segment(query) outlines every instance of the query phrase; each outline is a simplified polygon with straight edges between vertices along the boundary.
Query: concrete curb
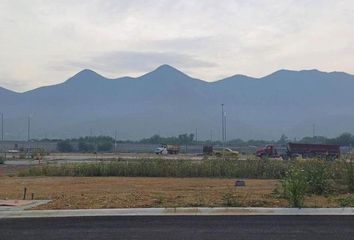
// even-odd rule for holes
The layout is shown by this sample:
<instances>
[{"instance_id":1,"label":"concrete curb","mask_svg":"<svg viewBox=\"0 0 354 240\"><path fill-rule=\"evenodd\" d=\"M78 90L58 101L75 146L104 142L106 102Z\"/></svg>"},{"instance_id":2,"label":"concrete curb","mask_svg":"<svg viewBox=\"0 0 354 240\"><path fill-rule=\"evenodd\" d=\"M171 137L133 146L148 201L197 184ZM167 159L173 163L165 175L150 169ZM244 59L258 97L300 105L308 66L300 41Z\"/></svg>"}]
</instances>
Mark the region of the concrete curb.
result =
<instances>
[{"instance_id":1,"label":"concrete curb","mask_svg":"<svg viewBox=\"0 0 354 240\"><path fill-rule=\"evenodd\" d=\"M29 200L27 204L15 206L0 206L0 217L1 219L1 214L2 212L13 211L22 211L28 209L29 209L42 205L46 204L52 201L50 200Z\"/></svg>"},{"instance_id":2,"label":"concrete curb","mask_svg":"<svg viewBox=\"0 0 354 240\"><path fill-rule=\"evenodd\" d=\"M257 215L336 215L350 215L354 216L354 208L305 208L301 209L289 208L137 208L135 209L89 209L67 210L22 210L0 211L0 218L27 218L62 217L77 217L100 216L234 216Z\"/></svg>"}]
</instances>

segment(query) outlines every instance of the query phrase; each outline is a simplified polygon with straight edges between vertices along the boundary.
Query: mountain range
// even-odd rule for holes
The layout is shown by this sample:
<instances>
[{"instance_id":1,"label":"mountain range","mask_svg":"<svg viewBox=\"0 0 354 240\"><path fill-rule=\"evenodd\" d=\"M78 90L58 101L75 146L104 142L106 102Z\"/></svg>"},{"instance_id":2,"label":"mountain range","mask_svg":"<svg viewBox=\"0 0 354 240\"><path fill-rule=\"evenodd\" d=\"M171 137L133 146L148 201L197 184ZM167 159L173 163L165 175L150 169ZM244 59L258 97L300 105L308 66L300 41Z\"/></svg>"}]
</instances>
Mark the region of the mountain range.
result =
<instances>
[{"instance_id":1,"label":"mountain range","mask_svg":"<svg viewBox=\"0 0 354 240\"><path fill-rule=\"evenodd\" d=\"M278 139L282 133L292 138L312 136L314 124L316 135L335 136L345 131L354 132L354 76L343 72L323 72L316 70L304 70L300 71L280 70L261 78L255 78L242 75L235 75L212 83L191 77L168 65L163 65L150 72L137 78L127 77L108 79L90 70L83 70L64 82L56 85L42 87L21 93L0 88L0 112L4 113L4 130L6 139L26 139L28 115L31 121L31 138L63 138L94 135L113 135L117 129L119 139L138 139L158 134L166 137L183 133L195 133L197 128L198 139L207 139L220 140L221 125L221 103L225 104L228 139Z\"/></svg>"}]
</instances>

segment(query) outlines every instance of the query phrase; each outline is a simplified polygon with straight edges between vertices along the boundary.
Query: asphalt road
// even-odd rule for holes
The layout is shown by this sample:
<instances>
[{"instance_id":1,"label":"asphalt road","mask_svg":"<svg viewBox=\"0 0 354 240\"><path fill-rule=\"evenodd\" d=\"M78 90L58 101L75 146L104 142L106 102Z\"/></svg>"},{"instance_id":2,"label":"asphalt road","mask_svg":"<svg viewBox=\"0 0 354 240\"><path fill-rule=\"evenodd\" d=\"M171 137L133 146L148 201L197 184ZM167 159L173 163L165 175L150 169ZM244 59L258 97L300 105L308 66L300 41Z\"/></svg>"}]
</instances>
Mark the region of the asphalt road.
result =
<instances>
[{"instance_id":1,"label":"asphalt road","mask_svg":"<svg viewBox=\"0 0 354 240\"><path fill-rule=\"evenodd\" d=\"M63 240L96 239L94 240L117 239L145 239L143 240L192 239L196 240L203 239L219 239L223 240L232 239L299 239L304 240L309 239L314 240L319 239L323 240L328 239L354 239L354 216L153 216L155 217L147 216L121 216L117 217L80 217L66 218L0 219L0 240L18 240L22 239L31 240L52 239Z\"/></svg>"}]
</instances>

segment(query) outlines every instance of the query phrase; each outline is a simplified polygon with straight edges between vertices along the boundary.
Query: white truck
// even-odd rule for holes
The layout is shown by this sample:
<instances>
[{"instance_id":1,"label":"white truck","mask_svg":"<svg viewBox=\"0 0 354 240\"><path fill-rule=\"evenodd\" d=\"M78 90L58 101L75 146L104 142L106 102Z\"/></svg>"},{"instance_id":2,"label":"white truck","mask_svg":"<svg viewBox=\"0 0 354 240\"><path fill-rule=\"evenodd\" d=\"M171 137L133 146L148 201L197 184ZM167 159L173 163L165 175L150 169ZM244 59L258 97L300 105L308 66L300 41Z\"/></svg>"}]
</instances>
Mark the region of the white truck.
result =
<instances>
[{"instance_id":1,"label":"white truck","mask_svg":"<svg viewBox=\"0 0 354 240\"><path fill-rule=\"evenodd\" d=\"M180 150L180 146L178 145L172 145L162 144L162 145L154 150L155 153L158 154L164 155L171 154L178 154Z\"/></svg>"}]
</instances>

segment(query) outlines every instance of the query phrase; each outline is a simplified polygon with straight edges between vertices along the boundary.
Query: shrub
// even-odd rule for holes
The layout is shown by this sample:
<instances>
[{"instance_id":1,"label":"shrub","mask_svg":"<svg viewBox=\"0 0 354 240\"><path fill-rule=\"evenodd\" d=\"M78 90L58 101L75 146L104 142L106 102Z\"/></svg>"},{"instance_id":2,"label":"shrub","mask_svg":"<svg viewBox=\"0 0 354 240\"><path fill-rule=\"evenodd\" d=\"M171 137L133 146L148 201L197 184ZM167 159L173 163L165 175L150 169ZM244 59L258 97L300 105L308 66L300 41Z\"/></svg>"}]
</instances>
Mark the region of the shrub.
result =
<instances>
[{"instance_id":1,"label":"shrub","mask_svg":"<svg viewBox=\"0 0 354 240\"><path fill-rule=\"evenodd\" d=\"M329 179L330 181L329 171L328 167L330 163L320 159L314 159L310 160L307 160L303 162L303 167L308 185L308 193L313 194L322 194L326 192L329 188Z\"/></svg>"},{"instance_id":2,"label":"shrub","mask_svg":"<svg viewBox=\"0 0 354 240\"><path fill-rule=\"evenodd\" d=\"M306 194L308 188L308 184L306 178L305 172L297 165L296 166L295 164L290 167L282 181L282 185L284 193L284 195L289 201L291 207L301 207L303 206L304 198Z\"/></svg>"},{"instance_id":3,"label":"shrub","mask_svg":"<svg viewBox=\"0 0 354 240\"><path fill-rule=\"evenodd\" d=\"M5 157L1 156L0 157L0 164L4 164L5 162Z\"/></svg>"},{"instance_id":4,"label":"shrub","mask_svg":"<svg viewBox=\"0 0 354 240\"><path fill-rule=\"evenodd\" d=\"M350 196L345 196L347 197L342 198L339 200L341 208L342 207L354 207L354 195L348 195Z\"/></svg>"},{"instance_id":5,"label":"shrub","mask_svg":"<svg viewBox=\"0 0 354 240\"><path fill-rule=\"evenodd\" d=\"M345 181L348 187L348 189L350 192L354 192L354 164L353 160L349 160L351 161L345 163Z\"/></svg>"}]
</instances>

